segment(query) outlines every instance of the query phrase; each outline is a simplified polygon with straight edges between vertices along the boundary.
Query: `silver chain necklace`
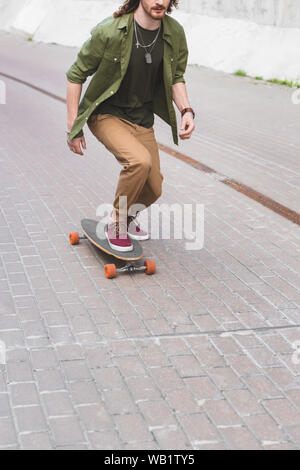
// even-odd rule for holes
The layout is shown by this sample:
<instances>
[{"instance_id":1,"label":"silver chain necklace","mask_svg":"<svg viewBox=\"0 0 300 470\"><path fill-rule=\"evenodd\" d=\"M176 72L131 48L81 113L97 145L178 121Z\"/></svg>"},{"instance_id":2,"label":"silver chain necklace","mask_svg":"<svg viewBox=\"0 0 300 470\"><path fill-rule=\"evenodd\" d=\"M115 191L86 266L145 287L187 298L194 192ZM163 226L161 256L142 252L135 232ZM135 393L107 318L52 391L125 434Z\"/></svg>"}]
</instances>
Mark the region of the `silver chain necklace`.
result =
<instances>
[{"instance_id":1,"label":"silver chain necklace","mask_svg":"<svg viewBox=\"0 0 300 470\"><path fill-rule=\"evenodd\" d=\"M136 40L136 46L137 48L140 46L145 49L146 53L145 54L145 59L147 64L152 64L152 58L151 53L155 45L160 33L161 27L161 22L157 34L154 40L148 45L147 46L143 44L143 42L139 40L137 32L137 24L134 18L134 24ZM151 47L150 51L146 50L150 47ZM141 33L140 31L140 35L141 37Z\"/></svg>"}]
</instances>

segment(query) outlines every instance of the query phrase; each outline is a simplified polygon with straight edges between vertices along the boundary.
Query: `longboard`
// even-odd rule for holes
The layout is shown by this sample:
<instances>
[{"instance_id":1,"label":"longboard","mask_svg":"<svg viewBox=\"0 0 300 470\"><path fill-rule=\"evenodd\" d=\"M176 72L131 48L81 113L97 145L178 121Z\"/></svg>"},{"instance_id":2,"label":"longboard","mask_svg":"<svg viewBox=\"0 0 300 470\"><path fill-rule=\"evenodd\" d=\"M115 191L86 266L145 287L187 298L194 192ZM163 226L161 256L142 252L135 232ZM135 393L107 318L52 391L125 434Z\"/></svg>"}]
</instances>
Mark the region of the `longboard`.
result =
<instances>
[{"instance_id":1,"label":"longboard","mask_svg":"<svg viewBox=\"0 0 300 470\"><path fill-rule=\"evenodd\" d=\"M136 240L130 239L133 246L133 250L125 252L122 252L112 249L109 244L104 232L105 228L105 224L101 224L100 222L90 219L82 219L81 224L83 235L82 237L78 232L73 232L69 234L69 240L72 245L78 245L81 239L87 239L95 246L99 249L115 258L129 262L124 267L120 268L116 268L115 264L111 264L105 265L105 274L107 278L114 278L120 272L126 272L143 271L147 274L153 274L155 271L155 262L152 260L144 260L144 266L135 266L134 262L140 260L143 256L143 250L139 242Z\"/></svg>"}]
</instances>

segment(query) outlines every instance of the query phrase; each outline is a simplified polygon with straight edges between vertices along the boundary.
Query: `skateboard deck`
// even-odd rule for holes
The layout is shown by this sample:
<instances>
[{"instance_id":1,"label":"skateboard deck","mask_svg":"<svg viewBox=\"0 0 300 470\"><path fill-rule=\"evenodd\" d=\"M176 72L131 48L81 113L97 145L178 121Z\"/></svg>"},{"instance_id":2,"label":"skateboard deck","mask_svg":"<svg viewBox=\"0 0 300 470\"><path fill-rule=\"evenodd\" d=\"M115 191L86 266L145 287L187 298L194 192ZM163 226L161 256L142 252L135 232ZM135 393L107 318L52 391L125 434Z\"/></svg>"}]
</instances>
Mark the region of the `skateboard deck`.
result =
<instances>
[{"instance_id":1,"label":"skateboard deck","mask_svg":"<svg viewBox=\"0 0 300 470\"><path fill-rule=\"evenodd\" d=\"M141 259L143 256L143 251L141 246L139 242L131 239L131 242L133 246L133 250L125 252L122 252L112 249L109 244L104 232L105 228L105 224L102 224L94 220L88 219L83 219L81 222L82 229L85 235L89 240L92 243L97 247L108 254L118 259L129 261L135 261Z\"/></svg>"},{"instance_id":2,"label":"skateboard deck","mask_svg":"<svg viewBox=\"0 0 300 470\"><path fill-rule=\"evenodd\" d=\"M106 265L105 268L105 273L106 277L111 278L116 277L117 272L124 272L143 271L147 274L153 274L155 271L155 262L151 260L147 260L144 262L144 266L138 267L134 265L134 262L140 260L143 256L143 250L140 244L137 240L130 239L133 246L133 250L125 252L122 252L112 249L109 244L104 231L106 225L91 219L81 219L81 225L84 236L80 236L79 233L75 232L69 234L70 244L75 245L79 243L80 239L87 239L95 246L104 252L120 260L123 260L128 262L124 267L117 269L114 264Z\"/></svg>"}]
</instances>

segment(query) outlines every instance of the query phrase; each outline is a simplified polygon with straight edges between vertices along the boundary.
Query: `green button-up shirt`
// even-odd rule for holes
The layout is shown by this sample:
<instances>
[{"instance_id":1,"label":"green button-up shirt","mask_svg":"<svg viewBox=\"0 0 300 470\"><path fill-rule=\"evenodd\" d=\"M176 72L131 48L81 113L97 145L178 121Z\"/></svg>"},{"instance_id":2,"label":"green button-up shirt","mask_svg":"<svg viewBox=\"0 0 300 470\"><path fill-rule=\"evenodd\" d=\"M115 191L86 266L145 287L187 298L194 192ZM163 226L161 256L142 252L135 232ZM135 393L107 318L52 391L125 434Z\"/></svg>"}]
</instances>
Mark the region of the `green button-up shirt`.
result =
<instances>
[{"instance_id":1,"label":"green button-up shirt","mask_svg":"<svg viewBox=\"0 0 300 470\"><path fill-rule=\"evenodd\" d=\"M133 38L133 12L117 18L108 17L93 28L91 32L91 36L83 45L74 63L65 74L70 82L83 84L89 75L93 75L88 87L79 105L78 116L74 123L69 136L69 140L83 135L83 128L89 117L100 103L107 99L117 92L124 77L130 60ZM163 81L159 84L154 96L154 113L160 117L171 126L174 143L178 145L177 122L172 97L172 85L179 82L185 82L184 77L188 56L187 42L183 28L176 20L167 15L163 19L163 35L164 45L163 68Z\"/></svg>"}]
</instances>

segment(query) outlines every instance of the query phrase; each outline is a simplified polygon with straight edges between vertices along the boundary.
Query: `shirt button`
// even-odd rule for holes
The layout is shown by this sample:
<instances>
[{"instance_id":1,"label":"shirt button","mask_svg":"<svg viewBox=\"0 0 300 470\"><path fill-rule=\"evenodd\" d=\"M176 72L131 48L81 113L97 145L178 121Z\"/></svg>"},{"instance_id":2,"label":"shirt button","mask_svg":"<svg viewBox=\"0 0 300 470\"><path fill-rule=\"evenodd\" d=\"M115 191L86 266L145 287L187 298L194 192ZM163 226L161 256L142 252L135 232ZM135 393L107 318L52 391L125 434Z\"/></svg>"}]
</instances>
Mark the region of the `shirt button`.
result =
<instances>
[{"instance_id":1,"label":"shirt button","mask_svg":"<svg viewBox=\"0 0 300 470\"><path fill-rule=\"evenodd\" d=\"M119 59L115 58L114 57L114 61L117 61Z\"/></svg>"}]
</instances>

